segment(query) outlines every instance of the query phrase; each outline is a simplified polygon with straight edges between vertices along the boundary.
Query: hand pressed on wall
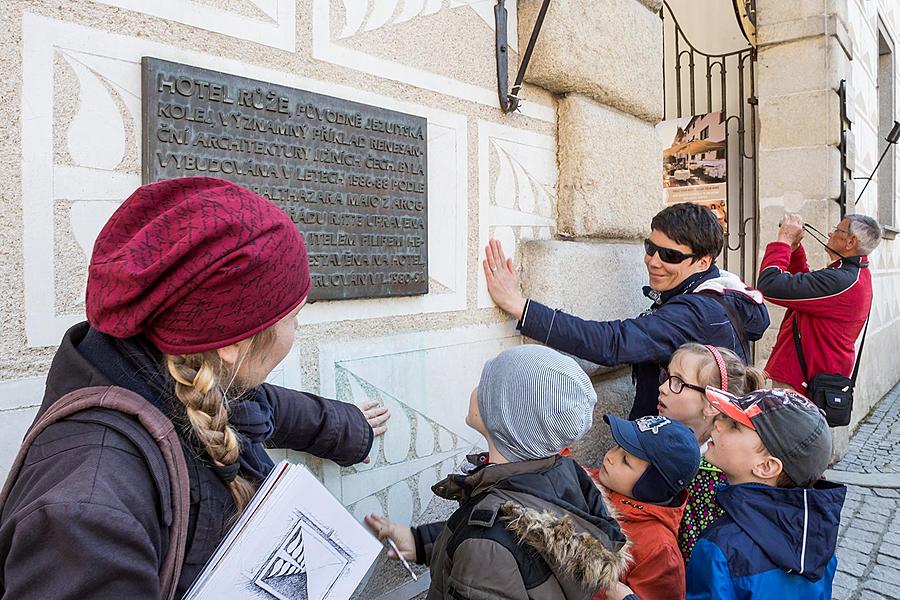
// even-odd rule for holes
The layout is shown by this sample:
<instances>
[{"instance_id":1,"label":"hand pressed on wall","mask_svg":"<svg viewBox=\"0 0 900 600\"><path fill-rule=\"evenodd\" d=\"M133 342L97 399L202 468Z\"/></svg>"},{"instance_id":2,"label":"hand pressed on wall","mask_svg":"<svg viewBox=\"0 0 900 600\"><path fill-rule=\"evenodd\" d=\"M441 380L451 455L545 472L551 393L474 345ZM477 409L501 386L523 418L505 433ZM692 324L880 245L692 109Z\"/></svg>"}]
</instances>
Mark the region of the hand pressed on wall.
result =
<instances>
[{"instance_id":1,"label":"hand pressed on wall","mask_svg":"<svg viewBox=\"0 0 900 600\"><path fill-rule=\"evenodd\" d=\"M526 304L526 299L520 290L520 282L512 260L505 257L501 244L498 240L491 239L485 249L486 259L482 261L489 294L497 306L520 321Z\"/></svg>"},{"instance_id":2,"label":"hand pressed on wall","mask_svg":"<svg viewBox=\"0 0 900 600\"><path fill-rule=\"evenodd\" d=\"M387 422L391 416L388 408L375 401L371 401L363 405L360 409L363 413L369 425L372 429L375 437L382 435L387 431ZM364 464L368 464L371 458L367 457L363 461Z\"/></svg>"}]
</instances>

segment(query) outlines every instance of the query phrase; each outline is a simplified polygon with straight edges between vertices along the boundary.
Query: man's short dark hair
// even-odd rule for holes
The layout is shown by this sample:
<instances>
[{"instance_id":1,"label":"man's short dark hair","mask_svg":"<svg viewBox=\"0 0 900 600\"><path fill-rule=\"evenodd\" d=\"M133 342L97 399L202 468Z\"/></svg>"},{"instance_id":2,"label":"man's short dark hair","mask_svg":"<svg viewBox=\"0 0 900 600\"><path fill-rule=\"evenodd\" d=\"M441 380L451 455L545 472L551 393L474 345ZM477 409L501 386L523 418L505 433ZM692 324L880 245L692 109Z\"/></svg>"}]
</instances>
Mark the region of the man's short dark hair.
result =
<instances>
[{"instance_id":1,"label":"man's short dark hair","mask_svg":"<svg viewBox=\"0 0 900 600\"><path fill-rule=\"evenodd\" d=\"M680 203L668 206L654 216L651 222L651 229L660 231L676 242L690 247L693 253L698 256L693 261L708 255L715 259L722 250L724 242L724 232L716 215L708 208L692 203Z\"/></svg>"}]
</instances>

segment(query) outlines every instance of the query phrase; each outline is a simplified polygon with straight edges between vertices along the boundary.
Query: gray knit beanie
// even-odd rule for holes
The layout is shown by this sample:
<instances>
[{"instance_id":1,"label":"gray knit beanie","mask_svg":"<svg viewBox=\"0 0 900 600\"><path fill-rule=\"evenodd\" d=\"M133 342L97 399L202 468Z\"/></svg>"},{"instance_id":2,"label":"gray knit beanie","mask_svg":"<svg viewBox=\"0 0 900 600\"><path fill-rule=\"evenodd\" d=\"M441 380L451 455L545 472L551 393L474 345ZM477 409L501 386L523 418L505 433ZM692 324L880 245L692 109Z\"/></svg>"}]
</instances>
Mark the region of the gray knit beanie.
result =
<instances>
[{"instance_id":1,"label":"gray knit beanie","mask_svg":"<svg viewBox=\"0 0 900 600\"><path fill-rule=\"evenodd\" d=\"M531 460L552 456L581 438L591 426L593 410L597 397L589 378L573 359L545 346L530 344L507 349L485 364L477 391L478 406L484 424L496 449L509 461Z\"/></svg>"}]
</instances>

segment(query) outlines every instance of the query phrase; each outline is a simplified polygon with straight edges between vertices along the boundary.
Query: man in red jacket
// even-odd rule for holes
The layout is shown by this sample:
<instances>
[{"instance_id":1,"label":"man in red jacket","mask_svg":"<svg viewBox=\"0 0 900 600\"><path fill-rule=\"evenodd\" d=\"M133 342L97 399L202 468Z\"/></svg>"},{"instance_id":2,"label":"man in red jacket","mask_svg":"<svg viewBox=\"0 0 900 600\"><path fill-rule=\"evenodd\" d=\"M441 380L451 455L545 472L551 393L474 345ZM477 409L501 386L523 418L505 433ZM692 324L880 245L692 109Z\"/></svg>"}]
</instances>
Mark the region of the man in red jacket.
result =
<instances>
[{"instance_id":1,"label":"man in red jacket","mask_svg":"<svg viewBox=\"0 0 900 600\"><path fill-rule=\"evenodd\" d=\"M838 373L849 377L853 368L855 343L868 317L872 301L871 275L868 266L868 256L877 246L881 238L881 228L875 220L865 215L852 214L846 216L831 232L825 248L832 262L824 269L810 271L805 251L800 242L804 235L804 223L799 215L787 215L779 230L777 239L767 245L760 267L757 287L768 301L787 308L771 355L765 369L776 386L793 388L805 394L807 382L801 368L794 342L793 324L796 319L810 378L821 373Z\"/></svg>"}]
</instances>

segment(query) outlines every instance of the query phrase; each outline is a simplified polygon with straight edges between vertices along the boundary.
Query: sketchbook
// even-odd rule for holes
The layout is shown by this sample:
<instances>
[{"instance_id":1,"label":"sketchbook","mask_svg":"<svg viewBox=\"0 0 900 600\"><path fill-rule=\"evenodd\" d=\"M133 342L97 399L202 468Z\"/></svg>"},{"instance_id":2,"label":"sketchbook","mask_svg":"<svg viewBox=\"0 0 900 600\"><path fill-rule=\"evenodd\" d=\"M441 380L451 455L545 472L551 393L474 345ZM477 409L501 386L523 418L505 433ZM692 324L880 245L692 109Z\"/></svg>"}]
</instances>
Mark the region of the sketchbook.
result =
<instances>
[{"instance_id":1,"label":"sketchbook","mask_svg":"<svg viewBox=\"0 0 900 600\"><path fill-rule=\"evenodd\" d=\"M225 537L185 596L185 600L221 598L257 600L346 600L351 596L383 548L382 544L344 508L306 467L281 461L264 481L238 520Z\"/></svg>"}]
</instances>

